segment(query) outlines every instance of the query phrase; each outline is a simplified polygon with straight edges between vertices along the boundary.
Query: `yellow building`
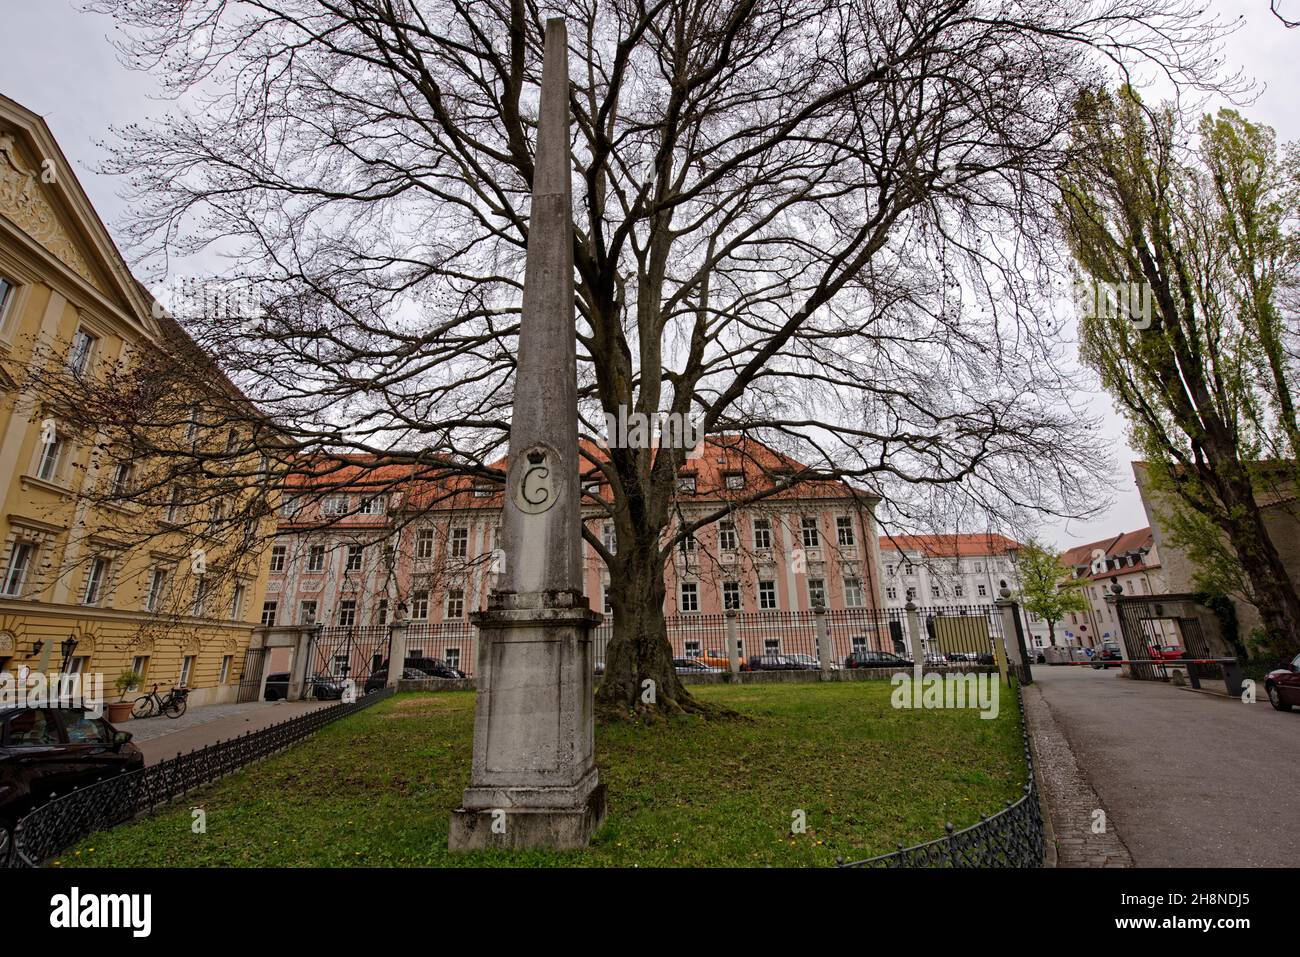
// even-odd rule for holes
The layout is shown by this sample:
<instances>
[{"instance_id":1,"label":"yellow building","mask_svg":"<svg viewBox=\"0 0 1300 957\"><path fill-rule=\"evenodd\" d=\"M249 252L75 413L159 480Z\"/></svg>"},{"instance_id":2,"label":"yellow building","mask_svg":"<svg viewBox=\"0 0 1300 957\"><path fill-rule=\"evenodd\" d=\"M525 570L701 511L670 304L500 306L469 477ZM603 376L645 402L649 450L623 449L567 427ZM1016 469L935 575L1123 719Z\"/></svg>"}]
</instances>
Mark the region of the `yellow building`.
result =
<instances>
[{"instance_id":1,"label":"yellow building","mask_svg":"<svg viewBox=\"0 0 1300 957\"><path fill-rule=\"evenodd\" d=\"M195 494L198 482L171 491L169 505L159 499L167 490L153 479L159 471L106 430L62 418L39 386L75 372L75 382L90 382L140 364L138 356L164 357L198 349L169 317L159 314L148 292L135 281L41 117L0 95L0 645L0 669L101 674L106 697L116 701L115 681L125 669L139 673L138 686L183 684L191 689L191 706L236 700L252 631L258 626L267 573L258 544L275 527L270 508L250 508L247 487L205 496ZM218 521L238 511L243 521L242 547L234 549ZM225 416L219 441L230 449L240 440ZM206 410L197 406L189 437L193 438ZM105 489L138 489L140 495L109 496ZM241 399L228 381L216 387ZM211 540L204 540L195 527L208 528Z\"/></svg>"}]
</instances>

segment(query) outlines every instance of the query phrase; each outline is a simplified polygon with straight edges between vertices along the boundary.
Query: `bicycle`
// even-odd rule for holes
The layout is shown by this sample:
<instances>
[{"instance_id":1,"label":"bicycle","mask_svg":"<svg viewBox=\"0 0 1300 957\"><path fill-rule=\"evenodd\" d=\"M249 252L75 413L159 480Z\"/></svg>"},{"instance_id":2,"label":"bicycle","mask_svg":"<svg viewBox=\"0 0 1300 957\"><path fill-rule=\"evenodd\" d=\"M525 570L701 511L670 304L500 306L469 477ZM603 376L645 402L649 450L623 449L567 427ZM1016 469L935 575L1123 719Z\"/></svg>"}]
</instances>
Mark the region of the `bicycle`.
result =
<instances>
[{"instance_id":1,"label":"bicycle","mask_svg":"<svg viewBox=\"0 0 1300 957\"><path fill-rule=\"evenodd\" d=\"M188 689L181 687L174 687L164 696L159 696L157 692L158 686L155 682L150 692L137 698L133 704L132 715L134 719L143 719L162 713L173 719L181 716L186 712Z\"/></svg>"}]
</instances>

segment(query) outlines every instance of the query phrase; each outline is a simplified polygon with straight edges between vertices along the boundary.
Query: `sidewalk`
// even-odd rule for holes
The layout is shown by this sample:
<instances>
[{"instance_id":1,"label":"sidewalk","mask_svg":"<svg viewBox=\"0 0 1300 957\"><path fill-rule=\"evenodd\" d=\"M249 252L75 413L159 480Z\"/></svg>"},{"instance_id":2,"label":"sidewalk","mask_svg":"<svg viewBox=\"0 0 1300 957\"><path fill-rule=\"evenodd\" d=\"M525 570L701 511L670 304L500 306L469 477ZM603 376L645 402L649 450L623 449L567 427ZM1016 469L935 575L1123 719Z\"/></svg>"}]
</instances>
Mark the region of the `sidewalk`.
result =
<instances>
[{"instance_id":1,"label":"sidewalk","mask_svg":"<svg viewBox=\"0 0 1300 957\"><path fill-rule=\"evenodd\" d=\"M118 725L119 729L131 732L133 742L141 749L147 765L252 731L256 731L334 703L311 700L300 702L286 701L215 705L189 709L181 718L173 719L162 716L141 720L131 720Z\"/></svg>"}]
</instances>

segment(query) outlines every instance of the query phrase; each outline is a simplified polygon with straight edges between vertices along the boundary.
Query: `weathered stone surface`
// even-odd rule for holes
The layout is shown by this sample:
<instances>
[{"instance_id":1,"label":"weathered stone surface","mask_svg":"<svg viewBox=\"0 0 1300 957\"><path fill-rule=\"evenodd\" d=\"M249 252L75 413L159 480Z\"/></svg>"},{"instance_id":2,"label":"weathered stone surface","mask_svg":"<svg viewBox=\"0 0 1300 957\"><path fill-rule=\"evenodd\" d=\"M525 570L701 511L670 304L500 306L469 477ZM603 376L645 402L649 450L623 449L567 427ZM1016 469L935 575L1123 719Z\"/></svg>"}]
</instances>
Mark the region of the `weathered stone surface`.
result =
<instances>
[{"instance_id":1,"label":"weathered stone surface","mask_svg":"<svg viewBox=\"0 0 1300 957\"><path fill-rule=\"evenodd\" d=\"M452 817L448 845L453 851L493 847L571 849L585 845L604 819L604 796L594 762L593 656L590 629L602 620L582 594L583 571L578 456L568 92L567 37L563 18L547 20L539 125L503 521L504 566L501 590L493 594L488 609L471 617L479 627L476 681L478 686L470 786Z\"/></svg>"}]
</instances>

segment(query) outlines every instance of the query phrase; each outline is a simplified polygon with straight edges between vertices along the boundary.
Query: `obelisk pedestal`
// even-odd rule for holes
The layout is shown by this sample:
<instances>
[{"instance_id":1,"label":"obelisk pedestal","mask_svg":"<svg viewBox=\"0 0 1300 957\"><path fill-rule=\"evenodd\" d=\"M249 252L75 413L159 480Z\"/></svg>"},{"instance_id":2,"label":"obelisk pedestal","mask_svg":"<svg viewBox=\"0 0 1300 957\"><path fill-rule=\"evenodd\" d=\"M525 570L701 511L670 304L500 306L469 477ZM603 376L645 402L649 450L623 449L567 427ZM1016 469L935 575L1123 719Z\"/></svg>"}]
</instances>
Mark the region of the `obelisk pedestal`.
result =
<instances>
[{"instance_id":1,"label":"obelisk pedestal","mask_svg":"<svg viewBox=\"0 0 1300 957\"><path fill-rule=\"evenodd\" d=\"M584 598L578 453L567 43L563 18L547 21L536 156L502 530L505 561L501 589L492 593L487 610L470 616L479 629L476 712L470 785L450 821L449 849L524 848L574 849L585 846L605 818L605 797L595 767L592 628L602 620Z\"/></svg>"}]
</instances>

